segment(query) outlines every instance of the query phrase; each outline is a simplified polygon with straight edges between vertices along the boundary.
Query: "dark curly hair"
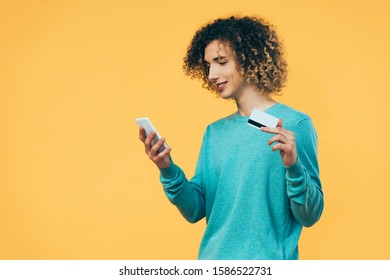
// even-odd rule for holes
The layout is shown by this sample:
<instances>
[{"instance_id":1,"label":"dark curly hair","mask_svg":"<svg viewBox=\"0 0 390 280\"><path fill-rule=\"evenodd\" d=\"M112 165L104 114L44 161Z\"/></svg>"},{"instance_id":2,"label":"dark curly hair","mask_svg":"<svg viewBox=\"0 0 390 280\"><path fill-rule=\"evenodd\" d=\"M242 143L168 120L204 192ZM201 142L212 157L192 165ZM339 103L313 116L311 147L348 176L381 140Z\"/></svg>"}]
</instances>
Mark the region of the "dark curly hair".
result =
<instances>
[{"instance_id":1,"label":"dark curly hair","mask_svg":"<svg viewBox=\"0 0 390 280\"><path fill-rule=\"evenodd\" d=\"M234 54L239 71L247 83L254 85L264 94L276 93L280 92L287 78L287 64L283 57L283 52L281 43L272 25L266 23L263 19L256 17L238 17L233 16L226 18L218 19L206 25L197 31L191 42L184 60L183 70L185 74L189 76L193 79L198 79L203 80L203 87L215 92L215 85L208 78L208 68L204 60L204 55L205 49L212 41L217 40L228 45Z\"/></svg>"}]
</instances>

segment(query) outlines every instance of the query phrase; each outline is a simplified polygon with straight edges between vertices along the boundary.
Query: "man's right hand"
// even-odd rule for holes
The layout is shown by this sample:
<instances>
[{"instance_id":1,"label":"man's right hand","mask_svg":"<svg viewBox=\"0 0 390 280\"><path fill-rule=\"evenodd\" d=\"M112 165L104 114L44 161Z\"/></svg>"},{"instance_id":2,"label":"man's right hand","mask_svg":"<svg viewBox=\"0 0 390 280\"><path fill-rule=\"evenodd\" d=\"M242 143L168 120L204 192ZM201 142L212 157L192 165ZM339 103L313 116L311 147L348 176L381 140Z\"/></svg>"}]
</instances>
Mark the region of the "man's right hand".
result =
<instances>
[{"instance_id":1,"label":"man's right hand","mask_svg":"<svg viewBox=\"0 0 390 280\"><path fill-rule=\"evenodd\" d=\"M162 152L158 153L159 148L164 144L165 140L164 138L161 138L156 144L152 145L152 140L155 136L155 132L153 131L152 131L147 138L146 135L144 128L140 127L139 128L139 138L144 144L145 148L145 152L149 157L157 166L159 168L165 168L169 167L171 162L170 159L170 154L171 148L169 147Z\"/></svg>"}]
</instances>

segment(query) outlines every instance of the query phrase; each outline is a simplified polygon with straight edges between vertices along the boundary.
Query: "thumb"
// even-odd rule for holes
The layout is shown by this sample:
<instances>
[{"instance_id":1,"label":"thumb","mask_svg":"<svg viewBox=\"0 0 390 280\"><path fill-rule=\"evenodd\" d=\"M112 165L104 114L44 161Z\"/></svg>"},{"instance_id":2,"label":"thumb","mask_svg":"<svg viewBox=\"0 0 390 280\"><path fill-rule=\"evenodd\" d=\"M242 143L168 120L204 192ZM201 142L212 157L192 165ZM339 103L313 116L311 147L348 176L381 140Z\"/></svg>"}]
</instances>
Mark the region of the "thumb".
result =
<instances>
[{"instance_id":1,"label":"thumb","mask_svg":"<svg viewBox=\"0 0 390 280\"><path fill-rule=\"evenodd\" d=\"M277 127L283 127L282 124L282 119L280 118L277 124Z\"/></svg>"}]
</instances>

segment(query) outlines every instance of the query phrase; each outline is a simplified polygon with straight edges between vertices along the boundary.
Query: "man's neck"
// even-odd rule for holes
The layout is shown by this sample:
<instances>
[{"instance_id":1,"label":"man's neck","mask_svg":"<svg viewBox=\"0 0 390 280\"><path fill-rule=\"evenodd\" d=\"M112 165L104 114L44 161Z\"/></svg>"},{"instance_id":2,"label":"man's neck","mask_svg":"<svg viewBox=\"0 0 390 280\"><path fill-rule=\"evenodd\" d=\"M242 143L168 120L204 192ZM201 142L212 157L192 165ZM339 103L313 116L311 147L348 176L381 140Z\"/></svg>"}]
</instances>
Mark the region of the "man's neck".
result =
<instances>
[{"instance_id":1,"label":"man's neck","mask_svg":"<svg viewBox=\"0 0 390 280\"><path fill-rule=\"evenodd\" d=\"M252 88L247 88L241 92L238 97L235 98L238 110L238 114L242 116L249 116L254 108L255 108L259 109L263 111L269 108L277 103L277 102L273 100L270 96L266 94L262 94L254 89Z\"/></svg>"}]
</instances>

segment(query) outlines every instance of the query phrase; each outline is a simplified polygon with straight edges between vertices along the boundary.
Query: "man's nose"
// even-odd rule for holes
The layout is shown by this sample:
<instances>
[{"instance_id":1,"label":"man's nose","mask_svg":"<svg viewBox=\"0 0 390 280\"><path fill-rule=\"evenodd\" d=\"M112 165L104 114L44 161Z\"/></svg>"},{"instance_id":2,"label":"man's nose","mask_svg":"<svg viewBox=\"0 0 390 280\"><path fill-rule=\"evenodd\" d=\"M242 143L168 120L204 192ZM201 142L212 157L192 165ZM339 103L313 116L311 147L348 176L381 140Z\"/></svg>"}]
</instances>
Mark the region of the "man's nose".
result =
<instances>
[{"instance_id":1,"label":"man's nose","mask_svg":"<svg viewBox=\"0 0 390 280\"><path fill-rule=\"evenodd\" d=\"M208 79L212 82L216 82L218 79L218 74L216 68L212 66L209 67Z\"/></svg>"}]
</instances>

